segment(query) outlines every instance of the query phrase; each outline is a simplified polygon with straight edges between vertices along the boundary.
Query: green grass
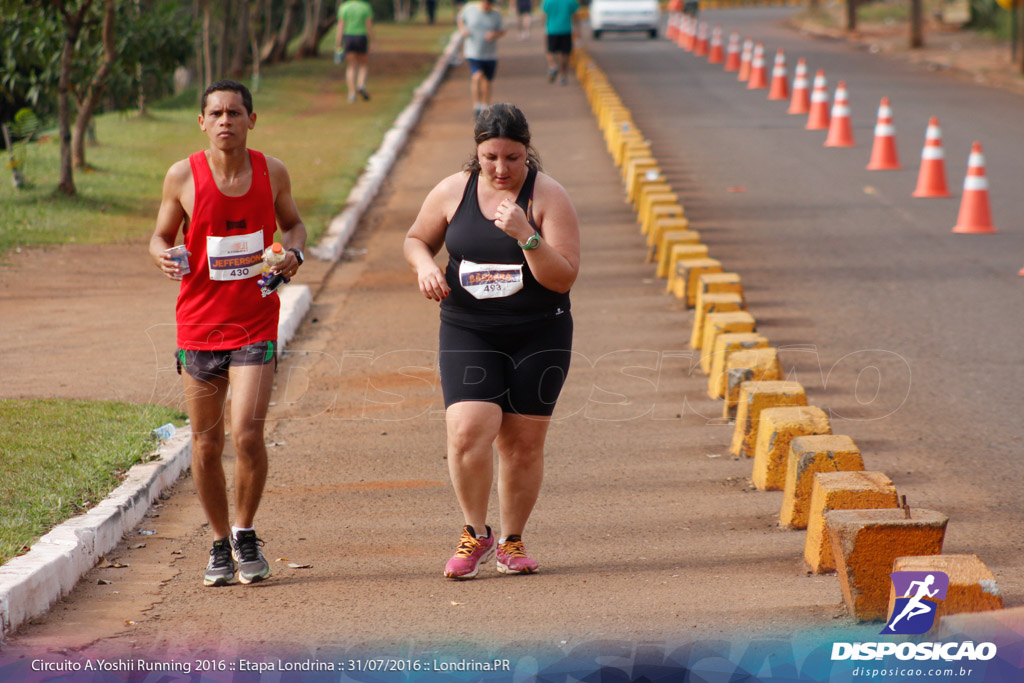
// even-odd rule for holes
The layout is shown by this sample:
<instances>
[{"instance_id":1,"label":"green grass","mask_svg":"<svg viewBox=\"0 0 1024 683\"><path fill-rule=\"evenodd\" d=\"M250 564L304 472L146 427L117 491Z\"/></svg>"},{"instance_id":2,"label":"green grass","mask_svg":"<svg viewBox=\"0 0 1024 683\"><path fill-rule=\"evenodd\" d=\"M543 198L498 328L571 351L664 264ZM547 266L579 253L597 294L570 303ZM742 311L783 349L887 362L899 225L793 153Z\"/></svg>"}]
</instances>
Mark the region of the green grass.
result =
<instances>
[{"instance_id":1,"label":"green grass","mask_svg":"<svg viewBox=\"0 0 1024 683\"><path fill-rule=\"evenodd\" d=\"M185 415L177 410L165 407L114 402L47 400L0 400L0 460L4 474L0 481L0 563L20 553L56 524L88 510L118 485L124 472L156 450L156 442L150 438L151 430L168 422L183 424Z\"/></svg>"},{"instance_id":2,"label":"green grass","mask_svg":"<svg viewBox=\"0 0 1024 683\"><path fill-rule=\"evenodd\" d=\"M857 6L857 20L865 23L891 23L908 21L909 9L907 2L898 2L886 1L884 2L875 2Z\"/></svg>"},{"instance_id":3,"label":"green grass","mask_svg":"<svg viewBox=\"0 0 1024 683\"><path fill-rule=\"evenodd\" d=\"M249 138L251 146L284 161L292 176L294 197L314 243L340 209L350 189L390 124L411 98L412 91L428 73L453 27L446 21L431 26L420 23L379 25L371 57L369 87L374 99L352 105L345 103L344 67L332 64L333 34L325 36L321 57L289 62L264 69L253 104L259 119ZM59 179L59 144L54 130L29 149L24 170L33 188L15 191L8 170L0 164L0 259L13 248L75 243L144 243L152 232L165 171L174 162L209 144L198 127L195 90L154 106L148 118L126 113L103 114L96 119L97 145L87 147L86 156L92 170L74 173L78 196L69 199L54 192Z\"/></svg>"}]
</instances>

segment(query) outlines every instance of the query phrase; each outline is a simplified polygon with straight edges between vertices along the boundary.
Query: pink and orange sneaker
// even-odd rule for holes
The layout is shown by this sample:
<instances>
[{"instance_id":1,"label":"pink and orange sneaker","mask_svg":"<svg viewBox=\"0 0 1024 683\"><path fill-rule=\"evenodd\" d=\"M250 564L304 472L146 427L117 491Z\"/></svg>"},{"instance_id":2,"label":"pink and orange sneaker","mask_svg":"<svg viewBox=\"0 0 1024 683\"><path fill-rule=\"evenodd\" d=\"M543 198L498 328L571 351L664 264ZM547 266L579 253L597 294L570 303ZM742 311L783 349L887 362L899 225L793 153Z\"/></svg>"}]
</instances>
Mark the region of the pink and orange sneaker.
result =
<instances>
[{"instance_id":1,"label":"pink and orange sneaker","mask_svg":"<svg viewBox=\"0 0 1024 683\"><path fill-rule=\"evenodd\" d=\"M509 574L530 574L536 572L539 568L538 563L526 555L521 537L517 535L511 535L502 543L498 544L497 553L497 570L502 573Z\"/></svg>"},{"instance_id":2,"label":"pink and orange sneaker","mask_svg":"<svg viewBox=\"0 0 1024 683\"><path fill-rule=\"evenodd\" d=\"M472 526L466 525L463 529L458 548L453 556L446 565L444 572L445 577L451 579L467 579L474 578L478 573L480 563L489 560L494 553L495 541L491 528L487 526L487 537L483 539L477 538L475 531Z\"/></svg>"}]
</instances>

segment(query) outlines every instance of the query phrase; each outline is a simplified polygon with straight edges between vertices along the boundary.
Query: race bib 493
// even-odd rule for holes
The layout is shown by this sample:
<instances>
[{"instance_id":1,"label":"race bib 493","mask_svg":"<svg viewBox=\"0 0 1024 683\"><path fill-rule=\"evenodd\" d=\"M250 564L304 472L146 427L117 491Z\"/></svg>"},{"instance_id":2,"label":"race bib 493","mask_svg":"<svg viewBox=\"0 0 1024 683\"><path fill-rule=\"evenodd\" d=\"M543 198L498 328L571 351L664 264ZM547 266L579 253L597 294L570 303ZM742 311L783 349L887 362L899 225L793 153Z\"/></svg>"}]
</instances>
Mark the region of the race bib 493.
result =
<instances>
[{"instance_id":1,"label":"race bib 493","mask_svg":"<svg viewBox=\"0 0 1024 683\"><path fill-rule=\"evenodd\" d=\"M501 264L479 264L464 259L459 266L459 278L461 286L476 299L502 298L507 297L523 289L523 265Z\"/></svg>"}]
</instances>

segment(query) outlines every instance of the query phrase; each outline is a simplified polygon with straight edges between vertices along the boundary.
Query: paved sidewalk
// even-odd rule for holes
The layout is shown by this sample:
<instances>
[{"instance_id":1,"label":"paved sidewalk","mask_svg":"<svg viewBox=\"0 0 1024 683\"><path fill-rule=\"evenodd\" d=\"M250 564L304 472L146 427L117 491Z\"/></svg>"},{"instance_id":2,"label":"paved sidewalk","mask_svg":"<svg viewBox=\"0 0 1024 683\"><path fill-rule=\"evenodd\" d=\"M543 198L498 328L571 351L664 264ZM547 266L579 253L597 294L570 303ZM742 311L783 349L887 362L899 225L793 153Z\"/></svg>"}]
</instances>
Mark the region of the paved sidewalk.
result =
<instances>
[{"instance_id":1,"label":"paved sidewalk","mask_svg":"<svg viewBox=\"0 0 1024 683\"><path fill-rule=\"evenodd\" d=\"M190 479L147 519L147 548L132 540L116 553L127 569L95 569L47 621L29 627L13 642L16 648L83 647L85 653L140 651L169 658L199 653L314 654L345 648L400 651L531 646L554 652L598 640L680 642L731 634L753 637L827 627L843 609L836 577L806 577L802 565L803 535L776 529L781 492L749 495L750 461L727 455L732 427L713 424L721 405L706 398L704 376L689 377L688 318L645 262L646 247L576 78L565 88L545 82L541 35L520 43L513 32L502 41L494 99L517 102L529 118L546 171L565 185L581 216L583 267L572 296L576 333L574 364L548 442L546 481L524 540L543 568L536 576L506 577L487 567L474 582L449 582L440 577L462 523L444 463L443 405L436 378L437 306L422 298L400 251L405 233L428 190L472 155L472 125L465 65L452 71L350 246L345 261L327 275L280 371L272 414L270 479L257 523L276 575L263 585L212 590L199 585L209 545Z\"/></svg>"}]
</instances>

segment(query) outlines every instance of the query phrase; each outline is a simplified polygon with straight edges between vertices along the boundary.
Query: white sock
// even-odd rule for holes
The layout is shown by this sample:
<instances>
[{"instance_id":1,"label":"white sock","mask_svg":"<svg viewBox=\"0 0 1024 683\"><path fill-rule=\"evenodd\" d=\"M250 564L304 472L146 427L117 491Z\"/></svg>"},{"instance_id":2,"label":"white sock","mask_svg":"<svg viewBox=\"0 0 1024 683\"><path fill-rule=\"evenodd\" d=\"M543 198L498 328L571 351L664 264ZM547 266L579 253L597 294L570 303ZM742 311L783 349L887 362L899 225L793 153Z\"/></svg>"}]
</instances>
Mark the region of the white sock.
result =
<instances>
[{"instance_id":1,"label":"white sock","mask_svg":"<svg viewBox=\"0 0 1024 683\"><path fill-rule=\"evenodd\" d=\"M241 528L233 526L231 527L232 537L237 537L237 534L242 531L253 531L254 527L245 528Z\"/></svg>"}]
</instances>

